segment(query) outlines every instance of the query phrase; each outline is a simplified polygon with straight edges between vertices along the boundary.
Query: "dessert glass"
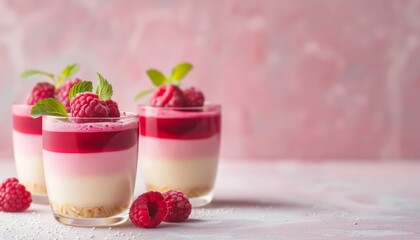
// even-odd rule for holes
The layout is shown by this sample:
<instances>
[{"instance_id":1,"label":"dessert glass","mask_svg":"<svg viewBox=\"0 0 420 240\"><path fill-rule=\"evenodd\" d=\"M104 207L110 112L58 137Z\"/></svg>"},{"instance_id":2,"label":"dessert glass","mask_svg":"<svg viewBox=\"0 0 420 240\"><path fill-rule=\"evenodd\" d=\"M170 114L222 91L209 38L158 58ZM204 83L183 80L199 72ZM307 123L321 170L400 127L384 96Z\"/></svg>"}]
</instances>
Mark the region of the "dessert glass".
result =
<instances>
[{"instance_id":1,"label":"dessert glass","mask_svg":"<svg viewBox=\"0 0 420 240\"><path fill-rule=\"evenodd\" d=\"M32 105L18 104L14 104L12 107L13 123L13 147L15 163L18 179L26 188L31 194L34 203L48 204L47 192L45 182L42 155L42 118L35 119L30 116Z\"/></svg>"},{"instance_id":2,"label":"dessert glass","mask_svg":"<svg viewBox=\"0 0 420 240\"><path fill-rule=\"evenodd\" d=\"M139 106L138 110L140 118L139 137L139 160L141 167L142 174L147 190L164 192L170 190L176 190L181 191L188 196L193 207L203 206L211 202L213 197L213 190L216 178L219 155L220 143L221 121L221 109L219 105L210 104L202 107L164 108L145 106Z\"/></svg>"},{"instance_id":3,"label":"dessert glass","mask_svg":"<svg viewBox=\"0 0 420 240\"><path fill-rule=\"evenodd\" d=\"M53 214L56 220L61 223L74 226L94 227L118 225L128 220L128 212L132 200L135 185L138 153L138 115L130 113L121 113L121 117L115 118L81 118L65 117L43 116L43 153L45 176L49 199Z\"/></svg>"}]
</instances>

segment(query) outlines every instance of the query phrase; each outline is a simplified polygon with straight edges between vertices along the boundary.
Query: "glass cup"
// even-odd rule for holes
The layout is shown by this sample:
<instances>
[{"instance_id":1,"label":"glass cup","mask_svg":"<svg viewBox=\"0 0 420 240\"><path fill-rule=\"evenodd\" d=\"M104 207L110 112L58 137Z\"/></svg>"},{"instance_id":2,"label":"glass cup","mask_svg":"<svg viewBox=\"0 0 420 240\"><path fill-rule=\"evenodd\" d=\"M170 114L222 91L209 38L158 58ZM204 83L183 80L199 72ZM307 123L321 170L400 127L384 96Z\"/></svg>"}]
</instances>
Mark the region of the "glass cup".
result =
<instances>
[{"instance_id":1,"label":"glass cup","mask_svg":"<svg viewBox=\"0 0 420 240\"><path fill-rule=\"evenodd\" d=\"M35 119L30 116L32 105L15 104L12 106L13 124L13 147L16 170L19 181L25 186L27 190L31 192L33 201L35 203L48 204L47 192L45 182L42 155L42 118Z\"/></svg>"},{"instance_id":2,"label":"glass cup","mask_svg":"<svg viewBox=\"0 0 420 240\"><path fill-rule=\"evenodd\" d=\"M147 106L139 106L138 110L140 118L139 151L139 160L141 167L142 174L147 190L164 192L172 189L181 191L188 196L193 207L203 206L211 202L213 197L213 190L216 178L219 155L220 143L221 121L221 109L219 105L210 104L202 107L172 108L163 108Z\"/></svg>"},{"instance_id":3,"label":"glass cup","mask_svg":"<svg viewBox=\"0 0 420 240\"><path fill-rule=\"evenodd\" d=\"M131 113L121 113L121 117L115 118L82 118L43 116L43 153L45 176L49 200L55 219L59 222L70 226L97 227L118 225L128 220L128 212L133 196L136 178L138 151L138 124L139 119L138 115Z\"/></svg>"}]
</instances>

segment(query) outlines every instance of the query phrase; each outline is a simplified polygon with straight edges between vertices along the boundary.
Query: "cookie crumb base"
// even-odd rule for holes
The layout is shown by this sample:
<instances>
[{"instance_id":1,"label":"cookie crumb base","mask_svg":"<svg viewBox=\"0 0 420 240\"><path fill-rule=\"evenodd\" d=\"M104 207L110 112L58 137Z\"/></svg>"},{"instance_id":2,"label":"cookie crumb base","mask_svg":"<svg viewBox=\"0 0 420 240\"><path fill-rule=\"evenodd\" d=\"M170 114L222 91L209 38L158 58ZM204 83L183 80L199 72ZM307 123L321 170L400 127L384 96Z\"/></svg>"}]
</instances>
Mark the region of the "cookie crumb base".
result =
<instances>
[{"instance_id":1,"label":"cookie crumb base","mask_svg":"<svg viewBox=\"0 0 420 240\"><path fill-rule=\"evenodd\" d=\"M27 183L22 183L29 192L34 195L47 195L47 190L45 184L34 183L30 183L26 182Z\"/></svg>"},{"instance_id":2,"label":"cookie crumb base","mask_svg":"<svg viewBox=\"0 0 420 240\"><path fill-rule=\"evenodd\" d=\"M53 209L54 213L59 214L63 216L75 218L104 218L114 216L120 214L128 209L128 204L116 204L112 206L96 206L92 207L84 206L79 206L68 204L63 204L59 205L53 202L50 203L52 209Z\"/></svg>"},{"instance_id":3,"label":"cookie crumb base","mask_svg":"<svg viewBox=\"0 0 420 240\"><path fill-rule=\"evenodd\" d=\"M146 186L148 191L153 191L166 192L170 190L175 190L183 192L189 198L193 198L203 196L211 192L212 191L212 187L208 186L195 187L189 188L180 188L164 186L165 187L158 187L154 185L150 184L147 184Z\"/></svg>"}]
</instances>

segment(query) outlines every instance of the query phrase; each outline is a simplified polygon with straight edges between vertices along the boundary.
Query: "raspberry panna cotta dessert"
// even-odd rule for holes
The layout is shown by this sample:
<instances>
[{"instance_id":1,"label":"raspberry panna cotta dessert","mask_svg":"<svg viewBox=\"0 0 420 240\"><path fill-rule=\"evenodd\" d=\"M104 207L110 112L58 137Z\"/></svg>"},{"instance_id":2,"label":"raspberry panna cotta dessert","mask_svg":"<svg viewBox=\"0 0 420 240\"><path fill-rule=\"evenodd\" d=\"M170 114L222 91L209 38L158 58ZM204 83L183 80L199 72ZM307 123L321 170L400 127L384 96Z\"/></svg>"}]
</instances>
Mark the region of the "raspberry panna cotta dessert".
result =
<instances>
[{"instance_id":1,"label":"raspberry panna cotta dessert","mask_svg":"<svg viewBox=\"0 0 420 240\"><path fill-rule=\"evenodd\" d=\"M8 178L1 184L0 189L0 211L9 212L20 212L24 211L29 208L32 201L31 193L26 190L25 186L19 183L19 181L15 178Z\"/></svg>"},{"instance_id":2,"label":"raspberry panna cotta dessert","mask_svg":"<svg viewBox=\"0 0 420 240\"><path fill-rule=\"evenodd\" d=\"M146 72L157 89L151 89L141 92L135 98L140 98L153 91L149 106L140 105L138 109L140 118L139 160L147 190L163 192L169 189L173 189L183 192L189 199L193 207L204 206L212 200L215 180L217 171L220 143L221 121L221 110L220 105L205 103L205 97L202 91L194 87L180 89L181 80L193 67L188 63L181 63L174 67L170 76L166 76L153 68Z\"/></svg>"},{"instance_id":3,"label":"raspberry panna cotta dessert","mask_svg":"<svg viewBox=\"0 0 420 240\"><path fill-rule=\"evenodd\" d=\"M12 106L13 120L13 147L15 163L18 177L20 181L32 195L34 203L48 203L42 158L42 119L34 119L30 117L30 113L32 106L36 104L40 101L47 98L56 98L63 102L68 107L67 111L70 111L68 99L63 96L67 94L73 84L81 80L76 79L70 80L71 77L78 72L79 64L72 64L63 69L61 73L57 75L48 72L36 70L29 70L22 73L21 77L23 80L37 76L50 80L36 83L27 96L25 104L15 104Z\"/></svg>"},{"instance_id":4,"label":"raspberry panna cotta dessert","mask_svg":"<svg viewBox=\"0 0 420 240\"><path fill-rule=\"evenodd\" d=\"M32 108L31 116L36 117L43 116L43 149L45 176L50 204L56 220L67 225L78 226L109 226L121 224L129 218L128 213L133 196L137 169L139 121L138 115L127 112L120 112L117 103L111 99L113 94L112 85L98 72L98 83L95 91L91 81L82 81L74 85L69 92L70 105L71 113L67 113L64 105L58 100L51 98L41 100Z\"/></svg>"}]
</instances>

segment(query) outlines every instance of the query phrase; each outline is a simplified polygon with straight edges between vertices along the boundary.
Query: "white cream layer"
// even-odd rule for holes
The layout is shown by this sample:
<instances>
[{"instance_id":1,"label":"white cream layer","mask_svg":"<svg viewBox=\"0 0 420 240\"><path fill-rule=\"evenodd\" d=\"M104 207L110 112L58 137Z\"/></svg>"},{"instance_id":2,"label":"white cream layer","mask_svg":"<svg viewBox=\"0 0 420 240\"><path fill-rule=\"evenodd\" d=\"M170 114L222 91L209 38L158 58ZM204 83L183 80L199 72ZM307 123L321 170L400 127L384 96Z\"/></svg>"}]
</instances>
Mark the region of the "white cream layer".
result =
<instances>
[{"instance_id":1,"label":"white cream layer","mask_svg":"<svg viewBox=\"0 0 420 240\"><path fill-rule=\"evenodd\" d=\"M13 130L13 146L15 162L17 174L19 181L25 185L30 189L31 187L38 186L45 189L45 184L43 163L42 158L42 135L27 134L23 133Z\"/></svg>"},{"instance_id":2,"label":"white cream layer","mask_svg":"<svg viewBox=\"0 0 420 240\"><path fill-rule=\"evenodd\" d=\"M142 175L146 183L158 189L184 189L207 188L213 188L217 172L217 167L218 161L217 157L212 158L189 160L183 160L171 161L159 159L143 158L141 160Z\"/></svg>"},{"instance_id":3,"label":"white cream layer","mask_svg":"<svg viewBox=\"0 0 420 240\"><path fill-rule=\"evenodd\" d=\"M75 177L54 175L55 174L47 174L46 177L48 194L50 202L54 202L57 206L64 205L70 205L88 207L111 206L125 204L129 205L133 195L135 182L135 178L132 172L120 172L122 173L111 174L103 176L89 176L83 177L79 176Z\"/></svg>"},{"instance_id":4,"label":"white cream layer","mask_svg":"<svg viewBox=\"0 0 420 240\"><path fill-rule=\"evenodd\" d=\"M151 185L158 189L184 189L213 188L216 176L218 161L220 136L217 135L210 138L195 140L180 140L156 138L140 136L139 141L139 159L141 166L142 175L146 184Z\"/></svg>"},{"instance_id":5,"label":"white cream layer","mask_svg":"<svg viewBox=\"0 0 420 240\"><path fill-rule=\"evenodd\" d=\"M131 148L120 151L97 153L84 153L80 154L70 153L62 153L52 152L44 150L44 163L45 175L49 199L57 205L70 205L88 207L109 206L125 204L129 204L132 198L135 185L137 164L137 144Z\"/></svg>"}]
</instances>

